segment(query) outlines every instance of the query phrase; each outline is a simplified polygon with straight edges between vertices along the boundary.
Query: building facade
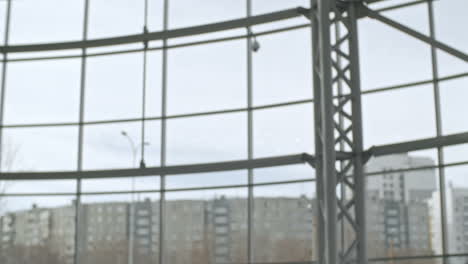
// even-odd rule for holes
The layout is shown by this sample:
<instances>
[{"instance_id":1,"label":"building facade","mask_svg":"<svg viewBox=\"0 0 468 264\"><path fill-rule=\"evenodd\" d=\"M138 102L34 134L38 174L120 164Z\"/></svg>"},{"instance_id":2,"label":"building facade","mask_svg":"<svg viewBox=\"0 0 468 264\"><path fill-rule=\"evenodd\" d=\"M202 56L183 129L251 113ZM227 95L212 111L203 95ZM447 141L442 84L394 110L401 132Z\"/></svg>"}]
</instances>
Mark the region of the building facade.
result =
<instances>
[{"instance_id":1,"label":"building facade","mask_svg":"<svg viewBox=\"0 0 468 264\"><path fill-rule=\"evenodd\" d=\"M458 254L466 252L468 249L468 188L453 187L451 182L445 192L446 198L446 207L447 249L448 254ZM434 192L431 202L431 213L435 220L433 223L433 230L432 239L433 243L438 245L436 252L438 254L442 254L442 247L441 243L442 239L440 215L440 192ZM468 263L468 257L464 256L451 258L447 260L449 264L464 264Z\"/></svg>"},{"instance_id":2,"label":"building facade","mask_svg":"<svg viewBox=\"0 0 468 264\"><path fill-rule=\"evenodd\" d=\"M222 196L207 200L169 200L165 201L164 237L164 260L168 263L216 263L247 262L247 237L248 233L247 212L247 200L243 198L229 198ZM159 225L159 202L146 199L132 204L125 202L86 203L80 205L78 233L77 237L80 263L127 264L132 257L134 263L157 263L159 259L160 244ZM39 208L35 206L29 210L9 213L0 218L0 228L1 246L0 258L2 264L32 263L65 264L73 263L74 254L75 226L74 203L67 206L52 208ZM311 261L314 257L314 213L311 199L302 196L297 198L285 197L259 197L254 200L253 228L254 258L255 262L264 262L276 260L285 261Z\"/></svg>"},{"instance_id":3,"label":"building facade","mask_svg":"<svg viewBox=\"0 0 468 264\"><path fill-rule=\"evenodd\" d=\"M367 163L366 168L366 173L383 172L375 175L371 175L367 177L367 190L373 196L379 199L397 201L401 201L406 203L412 201L427 201L432 197L432 193L437 190L437 184L435 171L433 168L425 169L423 168L436 165L431 158L423 157L417 157L402 153L404 154L391 155L374 158ZM398 170L405 170L408 169L415 169L413 170L399 172Z\"/></svg>"},{"instance_id":4,"label":"building facade","mask_svg":"<svg viewBox=\"0 0 468 264\"><path fill-rule=\"evenodd\" d=\"M435 164L431 158L409 156L408 154L400 154L375 158L369 161L366 168L366 172L371 174L367 176L367 217L369 257L386 257L409 256L433 254L434 252L431 236L433 228L429 202L437 187L435 170L426 168ZM406 170L415 168L424 168L419 170Z\"/></svg>"}]
</instances>

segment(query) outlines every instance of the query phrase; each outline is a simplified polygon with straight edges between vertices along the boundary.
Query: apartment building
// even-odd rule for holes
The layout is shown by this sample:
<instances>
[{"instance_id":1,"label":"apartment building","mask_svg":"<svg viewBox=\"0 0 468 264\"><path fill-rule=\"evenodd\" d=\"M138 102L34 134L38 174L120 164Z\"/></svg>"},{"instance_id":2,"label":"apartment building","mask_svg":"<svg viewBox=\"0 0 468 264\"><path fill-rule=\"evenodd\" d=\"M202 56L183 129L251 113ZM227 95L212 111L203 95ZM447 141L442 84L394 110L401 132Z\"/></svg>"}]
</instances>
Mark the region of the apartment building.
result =
<instances>
[{"instance_id":1,"label":"apartment building","mask_svg":"<svg viewBox=\"0 0 468 264\"><path fill-rule=\"evenodd\" d=\"M164 260L170 263L222 263L243 262L247 260L247 237L248 233L247 212L247 200L243 198L229 198L222 196L207 200L187 199L165 201L164 235ZM81 263L127 263L130 257L134 263L158 262L160 249L159 202L146 199L135 203L119 202L86 203L80 205L78 233L78 257ZM75 221L74 204L55 208L39 208L35 206L29 210L11 213L0 218L1 224L0 235L2 239L0 247L10 249L0 252L0 258L12 260L1 263L12 264L20 257L15 253L22 252L26 261L42 259L44 264L68 264L73 262L74 254ZM311 199L302 196L297 198L287 197L259 197L254 199L254 213L252 217L252 230L255 261L270 261L274 259L285 261L310 261L313 257L314 233L313 229L314 215Z\"/></svg>"},{"instance_id":2,"label":"apartment building","mask_svg":"<svg viewBox=\"0 0 468 264\"><path fill-rule=\"evenodd\" d=\"M367 178L367 216L369 257L386 257L430 254L434 252L431 238L432 224L429 201L437 187L435 170L426 168L435 164L431 158L412 156L404 153L402 154L380 157L370 160L366 167L366 172L371 173ZM420 170L411 170L415 168L425 168Z\"/></svg>"}]
</instances>

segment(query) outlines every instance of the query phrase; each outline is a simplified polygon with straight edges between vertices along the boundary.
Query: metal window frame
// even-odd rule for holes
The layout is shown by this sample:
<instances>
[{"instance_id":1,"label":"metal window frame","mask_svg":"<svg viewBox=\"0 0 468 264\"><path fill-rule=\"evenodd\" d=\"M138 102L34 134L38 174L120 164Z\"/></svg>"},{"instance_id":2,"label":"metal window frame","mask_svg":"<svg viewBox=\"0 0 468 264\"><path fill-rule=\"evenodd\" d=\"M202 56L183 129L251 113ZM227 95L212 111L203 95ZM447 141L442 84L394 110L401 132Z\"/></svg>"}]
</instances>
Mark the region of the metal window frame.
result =
<instances>
[{"instance_id":1,"label":"metal window frame","mask_svg":"<svg viewBox=\"0 0 468 264\"><path fill-rule=\"evenodd\" d=\"M372 147L368 150L358 150L367 160L372 156L387 155L424 149L437 149L439 165L430 167L439 169L439 180L441 188L441 208L442 220L445 221L445 185L444 167L468 164L468 162L444 164L443 147L468 142L468 132L443 136L440 109L439 82L446 80L467 77L468 73L464 73L443 77L438 76L436 49L442 50L464 61L468 61L468 55L434 39L435 38L432 0L420 0L375 10L370 9L368 5L359 5L360 1L348 7L348 12L354 13L351 21L366 17L370 17L399 30L430 45L433 79L423 81L364 91L354 91L350 94L329 95L323 98L323 92L329 93L325 90L314 89L314 99L310 99L260 106L252 106L252 56L251 43L252 37L302 28L310 27L310 23L257 33L250 32L250 28L257 25L305 16L311 19L314 15L315 8L319 7L323 18L335 1L312 0L310 9L301 7L255 16L251 16L251 0L246 0L246 17L232 20L192 27L168 30L168 0L164 0L163 31L100 39L87 40L88 0L83 0L85 5L83 36L82 41L26 45L9 45L9 36L12 0L7 0L5 42L0 48L3 58L0 111L0 143L4 128L68 126L75 126L79 129L77 171L29 172L0 172L0 180L73 179L77 181L76 198L75 241L80 241L78 237L80 197L84 195L120 193L160 193L160 237L159 262L164 264L164 204L166 192L231 188L248 188L248 262L253 263L253 246L251 242L254 235L253 224L253 190L254 186L285 184L315 181L309 179L253 184L253 169L261 168L305 163L315 167L316 171L321 171L323 163L330 162L327 158L318 162L314 156L305 153L301 154L258 159L254 159L253 150L253 111L261 109L311 103L322 105L324 101L380 92L426 84L433 84L437 137ZM167 115L167 49L246 38L247 46L247 108L184 114L171 116ZM147 117L119 120L84 121L86 57L133 52L144 52L148 50L162 50L163 55L162 64L162 113L160 117ZM3 120L5 95L6 91L7 66L8 62L64 58L80 58L82 63L80 84L79 122L62 123L5 125ZM244 111L248 114L248 125L247 160L173 166L166 166L166 123L168 119L238 112ZM161 120L161 167L138 169L108 170L84 171L82 165L83 129L85 125L125 122L143 122L149 120ZM228 170L248 170L248 185L238 185L214 186L195 188L166 189L165 176L170 175L223 171ZM81 192L81 179L147 176L161 175L160 189L129 192ZM430 36L424 35L380 14L382 12L425 3L428 5ZM167 39L217 32L236 28L246 28L248 32L244 35L172 45L168 45ZM87 53L87 48L153 41L162 40L163 44L161 47L92 54ZM81 55L9 59L8 54L15 53L49 51L50 50L80 49ZM417 258L444 258L454 256L463 256L467 254L455 254L447 255L446 240L446 225L443 221L442 226L443 242L443 255L369 259L371 261L395 259L394 260ZM355 153L346 153L341 149L330 156L340 162L350 158L355 158ZM315 121L318 128L329 124L321 118L328 117L319 111L315 111ZM25 194L4 194L3 196L69 195L65 193ZM317 42L324 34L315 30L312 23L312 42ZM74 263L79 264L79 244L75 243ZM314 72L314 87L324 86L317 79L317 72ZM320 137L316 135L317 153L321 153ZM318 172L317 184L323 184L323 177ZM333 261L334 252L327 257ZM350 55L357 56L357 49ZM360 104L353 110L360 111ZM355 140L360 141L359 131ZM413 168L408 170L417 170L423 168ZM325 237L321 236L320 241L324 241ZM369 4L376 1L364 1ZM364 173L367 177L373 174ZM361 257L366 254L361 252Z\"/></svg>"}]
</instances>

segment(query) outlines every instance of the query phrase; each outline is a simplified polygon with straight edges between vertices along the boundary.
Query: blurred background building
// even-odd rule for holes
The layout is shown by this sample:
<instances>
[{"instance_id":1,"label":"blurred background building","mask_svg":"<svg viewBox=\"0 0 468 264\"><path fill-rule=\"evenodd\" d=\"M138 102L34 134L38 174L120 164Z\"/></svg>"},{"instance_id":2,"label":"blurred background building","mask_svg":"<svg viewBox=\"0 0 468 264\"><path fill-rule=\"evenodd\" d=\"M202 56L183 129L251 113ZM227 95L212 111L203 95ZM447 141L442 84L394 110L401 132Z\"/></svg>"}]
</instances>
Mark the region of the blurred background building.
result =
<instances>
[{"instance_id":1,"label":"blurred background building","mask_svg":"<svg viewBox=\"0 0 468 264\"><path fill-rule=\"evenodd\" d=\"M468 67L467 0L202 0L0 0L0 264L328 264L468 264L468 123L463 113L468 113Z\"/></svg>"},{"instance_id":2,"label":"blurred background building","mask_svg":"<svg viewBox=\"0 0 468 264\"><path fill-rule=\"evenodd\" d=\"M234 263L244 261L246 254L246 244L242 242L247 235L247 224L245 215L246 199L221 197L210 200L175 200L166 202L167 218L164 238L167 242L167 261L174 263ZM10 213L1 217L2 228L0 232L2 239L0 243L2 249L0 256L2 263L18 263L18 259L27 262L35 259L40 263L73 263L73 258L74 228L75 218L72 205L60 207L50 208L33 207L29 210ZM279 260L287 261L296 257L313 260L314 222L313 202L304 196L296 198L257 198L254 224L259 227L256 231L256 238L254 242L258 251L255 259L260 262ZM82 204L80 212L79 244L82 263L127 263L130 234L130 204L121 202ZM147 263L156 261L159 254L159 203L146 199L135 203L134 226L134 241L133 246L135 263ZM276 253L271 255L270 249Z\"/></svg>"}]
</instances>

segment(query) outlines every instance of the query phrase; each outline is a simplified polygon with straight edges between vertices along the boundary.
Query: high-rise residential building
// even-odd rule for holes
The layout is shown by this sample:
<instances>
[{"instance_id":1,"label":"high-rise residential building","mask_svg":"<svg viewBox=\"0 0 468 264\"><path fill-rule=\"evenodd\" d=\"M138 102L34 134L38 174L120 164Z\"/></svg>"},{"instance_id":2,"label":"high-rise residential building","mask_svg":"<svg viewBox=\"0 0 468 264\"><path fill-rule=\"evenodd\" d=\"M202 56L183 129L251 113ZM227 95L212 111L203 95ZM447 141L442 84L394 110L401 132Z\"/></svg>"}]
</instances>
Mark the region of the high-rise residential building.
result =
<instances>
[{"instance_id":1,"label":"high-rise residential building","mask_svg":"<svg viewBox=\"0 0 468 264\"><path fill-rule=\"evenodd\" d=\"M14 233L15 222L14 224L15 219L14 214L7 214L1 217L0 218L0 253L0 263L10 263L9 258L5 252L10 252L13 247L14 240L14 236L15 232Z\"/></svg>"},{"instance_id":2,"label":"high-rise residential building","mask_svg":"<svg viewBox=\"0 0 468 264\"><path fill-rule=\"evenodd\" d=\"M211 243L213 235L208 229L207 205L207 201L199 200L183 199L185 200L168 200L165 204L164 235L164 257L167 263L187 263L192 261L195 263L208 263L212 255L212 250Z\"/></svg>"},{"instance_id":3,"label":"high-rise residential building","mask_svg":"<svg viewBox=\"0 0 468 264\"><path fill-rule=\"evenodd\" d=\"M368 244L370 256L380 256L421 255L431 253L437 246L430 238L435 236L433 226L438 220L430 214L428 200L436 188L435 172L431 169L394 172L396 170L430 166L434 163L428 158L417 157L401 154L372 159L366 168L367 172L384 171L376 175L368 176L367 199ZM221 196L208 199L165 200L164 231L164 261L171 263L222 263L245 262L247 258L247 244L248 228L247 199ZM160 202L146 199L134 203L118 202L81 203L79 213L78 240L79 258L82 263L126 263L131 249L136 263L145 262L158 262L160 251ZM250 231L252 236L253 260L257 262L281 261L286 262L298 260L310 261L316 257L315 246L316 232L315 228L316 207L312 198L302 197L254 197L252 223ZM16 252L21 252L26 256L33 256L37 259L43 258L54 264L72 264L74 253L75 208L73 203L68 206L53 208L39 208L35 206L28 210L8 214L0 218L1 248Z\"/></svg>"},{"instance_id":4,"label":"high-rise residential building","mask_svg":"<svg viewBox=\"0 0 468 264\"><path fill-rule=\"evenodd\" d=\"M233 247L230 245L232 229L231 231L231 224L230 226L232 210L230 204L225 197L221 197L221 199L216 199L212 204L212 212L211 210L212 218L212 223L214 227L213 237L214 243L213 242L214 248L214 259L216 263L229 263L231 259Z\"/></svg>"},{"instance_id":5,"label":"high-rise residential building","mask_svg":"<svg viewBox=\"0 0 468 264\"><path fill-rule=\"evenodd\" d=\"M129 214L128 203L122 202L104 202L98 203L81 204L80 210L78 231L79 231L78 237L80 260L83 263L91 264L92 263L105 263L112 262L118 264L126 263L127 260L129 231L128 227L129 219Z\"/></svg>"},{"instance_id":6,"label":"high-rise residential building","mask_svg":"<svg viewBox=\"0 0 468 264\"><path fill-rule=\"evenodd\" d=\"M367 203L369 214L367 215L368 227L369 250L373 256L378 256L419 255L432 252L431 237L431 224L428 204L424 202L414 202L404 203L396 201L380 200L368 200Z\"/></svg>"},{"instance_id":7,"label":"high-rise residential building","mask_svg":"<svg viewBox=\"0 0 468 264\"><path fill-rule=\"evenodd\" d=\"M144 201L134 203L134 227L132 231L134 232L134 256L138 261L135 263L141 263L139 262L148 263L155 262L159 253L159 202L153 202L149 199L145 199Z\"/></svg>"},{"instance_id":8,"label":"high-rise residential building","mask_svg":"<svg viewBox=\"0 0 468 264\"><path fill-rule=\"evenodd\" d=\"M75 234L75 229L70 227L75 227L75 213L74 204L71 206L66 206L48 209L51 213L51 223L50 233L51 231L50 247L60 261L60 263L68 264L72 264L73 262Z\"/></svg>"},{"instance_id":9,"label":"high-rise residential building","mask_svg":"<svg viewBox=\"0 0 468 264\"><path fill-rule=\"evenodd\" d=\"M164 258L167 262L176 264L195 263L222 263L245 262L247 258L247 200L243 198L227 198L222 196L207 200L196 199L170 200L165 201L164 237ZM80 263L124 264L128 262L129 250L133 251L134 263L153 263L158 261L160 248L159 221L159 201L145 200L133 203L133 213L131 213L131 203L119 202L85 203L80 205L78 233L78 246ZM73 204L54 208L39 208L35 206L31 209L12 213L0 217L0 246L2 250L0 258L2 264L15 264L6 259L7 255L16 261L23 256L27 263L37 259L39 264L67 264L73 262L74 252L75 209ZM254 257L257 262L270 261L274 258L283 261L290 261L298 258L309 262L314 256L313 248L315 236L313 228L314 216L313 201L303 196L297 198L285 197L258 197L254 199L253 229ZM134 246L129 246L132 240Z\"/></svg>"},{"instance_id":10,"label":"high-rise residential building","mask_svg":"<svg viewBox=\"0 0 468 264\"><path fill-rule=\"evenodd\" d=\"M304 196L297 198L276 198L262 197L256 198L254 202L253 227L254 237L253 241L254 245L254 261L259 263L276 261L283 262L294 262L294 260L310 261L316 256L316 252L313 252L316 233L314 229L314 224L316 213L313 201Z\"/></svg>"},{"instance_id":11,"label":"high-rise residential building","mask_svg":"<svg viewBox=\"0 0 468 264\"><path fill-rule=\"evenodd\" d=\"M375 172L382 172L375 175L371 175L367 177L367 185L368 195L372 196L378 199L407 202L414 201L426 201L431 198L432 194L437 189L435 170L430 168L426 169L392 172L396 170L430 167L435 165L434 161L430 158L426 157L417 157L404 153L400 154L384 156L371 159L366 166L366 172L370 173Z\"/></svg>"},{"instance_id":12,"label":"high-rise residential building","mask_svg":"<svg viewBox=\"0 0 468 264\"><path fill-rule=\"evenodd\" d=\"M454 187L450 183L445 193L446 201L445 205L446 211L446 225L447 231L446 233L447 253L451 254L464 253L468 248L468 188L460 188ZM432 242L434 246L436 254L443 254L442 249L441 211L440 192L434 192L430 203L432 219L433 219L432 226ZM468 263L468 257L462 257L450 258L447 260L449 264L464 264Z\"/></svg>"},{"instance_id":13,"label":"high-rise residential building","mask_svg":"<svg viewBox=\"0 0 468 264\"><path fill-rule=\"evenodd\" d=\"M428 202L436 188L436 178L434 169L427 168L434 165L433 159L423 157L416 157L405 154L399 154L375 158L370 161L366 167L366 171L372 174L367 176L367 208L368 244L370 256L386 256L390 257L399 256L431 254L433 251L433 247L430 234L432 225ZM406 170L408 169L425 167L427 169L415 170Z\"/></svg>"},{"instance_id":14,"label":"high-rise residential building","mask_svg":"<svg viewBox=\"0 0 468 264\"><path fill-rule=\"evenodd\" d=\"M61 224L58 222L53 223L58 219L53 215L62 208L46 209L48 208L40 208L35 205L29 210L25 210L7 214L1 217L0 221L2 225L0 232L2 239L0 242L0 247L2 250L0 253L0 258L4 264L14 264L19 262L30 263L33 259L35 263L44 264L49 263L53 264L66 262L59 260L61 253L65 254L63 249L70 241L71 237L66 238L67 242L58 239ZM55 245L61 245L58 247L52 247Z\"/></svg>"}]
</instances>

